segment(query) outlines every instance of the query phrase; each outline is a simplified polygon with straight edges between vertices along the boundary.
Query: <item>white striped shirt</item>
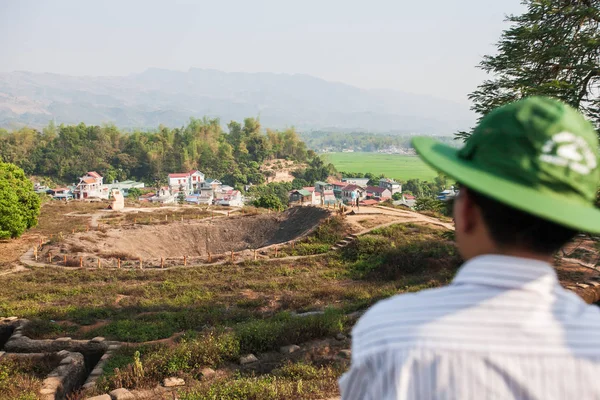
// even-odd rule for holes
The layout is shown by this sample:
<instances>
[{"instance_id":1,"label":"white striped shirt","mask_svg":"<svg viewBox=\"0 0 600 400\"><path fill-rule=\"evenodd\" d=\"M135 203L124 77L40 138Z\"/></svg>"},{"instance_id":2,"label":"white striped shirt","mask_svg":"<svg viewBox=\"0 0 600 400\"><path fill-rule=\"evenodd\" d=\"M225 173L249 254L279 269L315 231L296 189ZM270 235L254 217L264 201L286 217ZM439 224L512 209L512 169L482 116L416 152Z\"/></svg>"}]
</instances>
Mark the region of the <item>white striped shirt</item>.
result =
<instances>
[{"instance_id":1,"label":"white striped shirt","mask_svg":"<svg viewBox=\"0 0 600 400\"><path fill-rule=\"evenodd\" d=\"M353 329L352 367L339 381L343 400L364 399L570 399L577 400L600 399L600 308L586 304L576 295L562 288L552 267L542 261L495 255L475 257L463 265L450 285L442 288L395 296L376 304L361 318Z\"/></svg>"}]
</instances>

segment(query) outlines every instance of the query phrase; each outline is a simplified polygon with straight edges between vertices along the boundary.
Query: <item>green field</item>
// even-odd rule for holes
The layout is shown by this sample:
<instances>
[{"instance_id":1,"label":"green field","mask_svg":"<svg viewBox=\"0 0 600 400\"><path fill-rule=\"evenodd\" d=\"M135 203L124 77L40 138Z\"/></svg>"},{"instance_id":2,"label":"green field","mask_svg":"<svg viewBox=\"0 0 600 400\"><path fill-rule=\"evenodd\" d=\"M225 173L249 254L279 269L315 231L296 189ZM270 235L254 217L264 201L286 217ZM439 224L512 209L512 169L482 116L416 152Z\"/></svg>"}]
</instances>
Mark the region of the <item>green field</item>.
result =
<instances>
[{"instance_id":1,"label":"green field","mask_svg":"<svg viewBox=\"0 0 600 400\"><path fill-rule=\"evenodd\" d=\"M370 172L377 175L383 174L387 177L403 181L411 179L418 179L430 181L438 174L416 156L411 156L391 154L355 152L353 153L329 153L322 155L325 161L333 164L338 171L354 173L366 173Z\"/></svg>"}]
</instances>

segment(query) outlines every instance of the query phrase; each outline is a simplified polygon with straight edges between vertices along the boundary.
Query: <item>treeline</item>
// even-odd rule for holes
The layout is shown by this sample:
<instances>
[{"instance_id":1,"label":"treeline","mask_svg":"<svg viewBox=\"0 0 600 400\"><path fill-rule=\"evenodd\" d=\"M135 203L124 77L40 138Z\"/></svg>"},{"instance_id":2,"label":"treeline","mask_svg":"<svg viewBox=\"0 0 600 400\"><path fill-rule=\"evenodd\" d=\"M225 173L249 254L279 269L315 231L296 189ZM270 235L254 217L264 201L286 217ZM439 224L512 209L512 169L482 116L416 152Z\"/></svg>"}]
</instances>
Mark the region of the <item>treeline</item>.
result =
<instances>
[{"instance_id":1,"label":"treeline","mask_svg":"<svg viewBox=\"0 0 600 400\"><path fill-rule=\"evenodd\" d=\"M113 125L97 126L88 126L84 124L55 126L51 123L41 131L29 128L23 128L10 132L0 129L0 160L15 164L23 169L26 174L49 177L58 182L67 183L74 182L87 171L96 170L105 177L105 181L132 179L140 180L152 185L164 182L168 173L199 169L209 177L218 179L237 188L247 184L263 184L267 178L259 167L267 159L282 158L299 162L310 162L316 157L315 153L307 148L293 128L282 131L267 130L263 132L258 119L246 118L243 123L233 121L228 124L228 131L223 130L218 119L203 118L199 119L191 118L186 126L179 128L160 127L154 131L123 132Z\"/></svg>"},{"instance_id":2,"label":"treeline","mask_svg":"<svg viewBox=\"0 0 600 400\"><path fill-rule=\"evenodd\" d=\"M411 141L412 137L408 135L388 134L379 134L360 132L350 132L346 133L342 132L313 131L300 133L301 138L310 149L325 149L335 151L341 151L344 149L352 149L356 151L374 152L392 147L408 149L412 147ZM439 136L435 139L450 145L457 145L451 136Z\"/></svg>"}]
</instances>

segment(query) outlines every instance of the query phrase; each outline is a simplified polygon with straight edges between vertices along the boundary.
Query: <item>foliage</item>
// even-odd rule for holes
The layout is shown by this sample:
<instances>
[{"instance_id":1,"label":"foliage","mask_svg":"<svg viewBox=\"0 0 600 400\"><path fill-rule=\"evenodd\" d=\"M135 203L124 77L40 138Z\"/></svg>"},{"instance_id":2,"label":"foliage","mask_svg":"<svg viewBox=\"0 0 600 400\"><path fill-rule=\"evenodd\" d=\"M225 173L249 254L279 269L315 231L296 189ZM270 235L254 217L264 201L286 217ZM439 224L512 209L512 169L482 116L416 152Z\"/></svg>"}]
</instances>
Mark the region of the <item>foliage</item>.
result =
<instances>
[{"instance_id":1,"label":"foliage","mask_svg":"<svg viewBox=\"0 0 600 400\"><path fill-rule=\"evenodd\" d=\"M342 331L344 324L344 317L338 310L328 309L323 315L311 315L303 317L298 317L285 313L278 314L274 317L267 320L258 320L238 325L234 328L236 336L239 340L241 353L248 353L263 352L276 349L283 345L299 343L326 336L333 336Z\"/></svg>"},{"instance_id":2,"label":"foliage","mask_svg":"<svg viewBox=\"0 0 600 400\"><path fill-rule=\"evenodd\" d=\"M307 398L312 398L316 399L328 397L331 393L336 391L337 385L337 379L342 372L342 368L334 366L316 366L304 363L293 364L289 363L271 372L271 373L259 376L236 376L231 381L219 380L211 382L204 386L180 393L180 399L185 400L243 399L256 400L281 400Z\"/></svg>"},{"instance_id":3,"label":"foliage","mask_svg":"<svg viewBox=\"0 0 600 400\"><path fill-rule=\"evenodd\" d=\"M180 185L177 197L178 204L180 205L184 204L186 195L183 185Z\"/></svg>"},{"instance_id":4,"label":"foliage","mask_svg":"<svg viewBox=\"0 0 600 400\"><path fill-rule=\"evenodd\" d=\"M472 109L482 116L498 106L532 95L543 95L558 98L578 109L600 129L600 4L597 0L579 1L547 0L524 0L527 10L524 14L507 16L507 21L511 23L511 27L504 31L497 45L498 51L497 55L486 55L479 67L492 76L481 84L469 97L473 104ZM465 140L470 136L470 132L458 132L457 137Z\"/></svg>"},{"instance_id":5,"label":"foliage","mask_svg":"<svg viewBox=\"0 0 600 400\"><path fill-rule=\"evenodd\" d=\"M337 379L344 370L339 366L318 366L301 362L296 364L288 363L266 374L259 376L245 376L238 374L230 380L217 380L213 382L208 382L198 388L180 392L180 399L185 400L203 400L226 399L273 400L302 399L306 398L319 399L327 397L337 389Z\"/></svg>"},{"instance_id":6,"label":"foliage","mask_svg":"<svg viewBox=\"0 0 600 400\"><path fill-rule=\"evenodd\" d=\"M392 195L392 200L397 201L401 200L402 198L402 193L398 192Z\"/></svg>"},{"instance_id":7,"label":"foliage","mask_svg":"<svg viewBox=\"0 0 600 400\"><path fill-rule=\"evenodd\" d=\"M294 180L301 180L303 183L306 182L306 186L312 186L317 181L325 181L329 176L334 174L336 170L333 164L326 164L320 157L314 157L310 162L308 168L299 171L295 171L292 173L296 179Z\"/></svg>"},{"instance_id":8,"label":"foliage","mask_svg":"<svg viewBox=\"0 0 600 400\"><path fill-rule=\"evenodd\" d=\"M355 154L358 152L375 152L393 147L407 149L412 148L411 140L413 136L390 133L343 132L342 132L313 131L300 133L300 136L309 148L316 149L327 149L328 151L339 152L350 148L355 151L352 153L342 153L345 154ZM451 145L452 140L449 136L440 136L435 139Z\"/></svg>"},{"instance_id":9,"label":"foliage","mask_svg":"<svg viewBox=\"0 0 600 400\"><path fill-rule=\"evenodd\" d=\"M446 231L410 224L397 224L373 230L369 235L361 236L350 245L344 249L342 254L344 259L351 263L351 268L356 277L365 279L382 280L397 280L409 275L420 274L425 275L442 270L451 274L460 265L461 261L455 246L449 242Z\"/></svg>"},{"instance_id":10,"label":"foliage","mask_svg":"<svg viewBox=\"0 0 600 400\"><path fill-rule=\"evenodd\" d=\"M403 184L403 191L412 193L416 198L433 198L440 192L447 188L447 179L439 174L430 182L426 181L422 181L418 179L411 179L404 183Z\"/></svg>"},{"instance_id":11,"label":"foliage","mask_svg":"<svg viewBox=\"0 0 600 400\"><path fill-rule=\"evenodd\" d=\"M254 207L265 208L279 211L285 208L280 199L280 198L273 194L265 194L254 201Z\"/></svg>"},{"instance_id":12,"label":"foliage","mask_svg":"<svg viewBox=\"0 0 600 400\"><path fill-rule=\"evenodd\" d=\"M34 192L32 182L28 180L22 169L13 164L0 162L0 239L13 238L18 237L28 229L37 225L38 216L40 211L40 197Z\"/></svg>"},{"instance_id":13,"label":"foliage","mask_svg":"<svg viewBox=\"0 0 600 400\"><path fill-rule=\"evenodd\" d=\"M60 358L54 354L48 354L39 359L35 360L23 358L19 359L4 357L0 361L0 398L4 399L27 400L33 400L38 399L38 393L42 386L42 382L47 376L60 362Z\"/></svg>"},{"instance_id":14,"label":"foliage","mask_svg":"<svg viewBox=\"0 0 600 400\"><path fill-rule=\"evenodd\" d=\"M0 160L13 163L24 169L25 173L49 177L60 182L73 182L88 170L95 170L105 176L106 183L113 179L123 180L130 178L144 181L154 188L163 184L167 173L198 169L207 175L234 187L240 187L247 184L263 184L266 176L260 171L260 165L264 160L272 158L284 158L302 162L308 161L309 153L293 128L282 131L268 130L263 134L259 121L253 118L246 118L242 124L233 121L228 124L229 132L223 131L219 120L206 118L199 119L191 118L187 126L172 129L162 126L152 131L121 132L113 125L96 126L76 125L64 125L49 127L40 132L30 128L22 128L9 133L0 129Z\"/></svg>"},{"instance_id":15,"label":"foliage","mask_svg":"<svg viewBox=\"0 0 600 400\"><path fill-rule=\"evenodd\" d=\"M414 210L419 211L432 211L437 212L444 213L446 209L446 203L442 201L430 198L425 197L421 197L416 199Z\"/></svg>"},{"instance_id":16,"label":"foliage","mask_svg":"<svg viewBox=\"0 0 600 400\"><path fill-rule=\"evenodd\" d=\"M346 233L344 223L341 217L336 216L329 219L328 222L320 224L314 234L314 239L320 243L332 245L336 243L345 237Z\"/></svg>"},{"instance_id":17,"label":"foliage","mask_svg":"<svg viewBox=\"0 0 600 400\"><path fill-rule=\"evenodd\" d=\"M292 184L285 182L275 183L277 182L272 182L265 185L251 187L249 191L251 195L258 199L267 196L272 195L277 197L282 205L287 204L289 199L289 193L292 189Z\"/></svg>"},{"instance_id":18,"label":"foliage","mask_svg":"<svg viewBox=\"0 0 600 400\"><path fill-rule=\"evenodd\" d=\"M138 188L132 188L128 190L128 197L132 199L137 199L142 195L142 191Z\"/></svg>"}]
</instances>

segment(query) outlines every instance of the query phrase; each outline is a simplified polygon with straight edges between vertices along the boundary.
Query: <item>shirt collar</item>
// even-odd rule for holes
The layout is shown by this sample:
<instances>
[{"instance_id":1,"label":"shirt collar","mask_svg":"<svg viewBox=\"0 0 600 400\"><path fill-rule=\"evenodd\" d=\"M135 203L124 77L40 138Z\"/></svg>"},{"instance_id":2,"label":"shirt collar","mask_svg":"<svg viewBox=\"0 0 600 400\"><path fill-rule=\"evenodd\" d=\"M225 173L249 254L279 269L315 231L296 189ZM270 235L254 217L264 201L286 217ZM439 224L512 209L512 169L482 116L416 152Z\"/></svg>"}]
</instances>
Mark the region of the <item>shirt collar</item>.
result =
<instances>
[{"instance_id":1,"label":"shirt collar","mask_svg":"<svg viewBox=\"0 0 600 400\"><path fill-rule=\"evenodd\" d=\"M482 255L474 258L466 262L459 270L451 285L471 284L498 287L510 289L530 290L547 293L551 291L559 284L556 273L552 266L546 262L524 258L500 255Z\"/></svg>"}]
</instances>

